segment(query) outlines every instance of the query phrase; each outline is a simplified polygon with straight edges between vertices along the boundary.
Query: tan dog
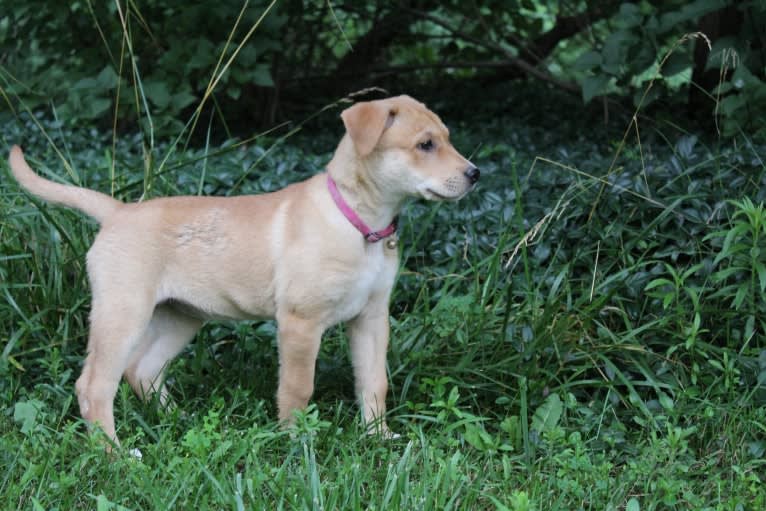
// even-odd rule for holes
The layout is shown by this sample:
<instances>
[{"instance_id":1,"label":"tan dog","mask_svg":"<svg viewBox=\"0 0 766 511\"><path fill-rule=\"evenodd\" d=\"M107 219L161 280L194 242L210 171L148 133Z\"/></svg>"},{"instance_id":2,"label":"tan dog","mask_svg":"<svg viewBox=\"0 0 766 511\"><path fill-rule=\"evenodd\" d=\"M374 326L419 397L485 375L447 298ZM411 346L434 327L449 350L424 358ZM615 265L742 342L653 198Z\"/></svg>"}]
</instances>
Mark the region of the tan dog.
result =
<instances>
[{"instance_id":1,"label":"tan dog","mask_svg":"<svg viewBox=\"0 0 766 511\"><path fill-rule=\"evenodd\" d=\"M375 243L396 229L392 223L408 197L457 200L470 190L480 175L478 169L451 147L447 129L437 115L408 96L354 104L340 114L347 130L325 172L270 194L234 197L172 197L125 204L97 191L58 184L40 177L29 168L19 147L12 147L9 162L14 176L25 189L45 200L79 209L99 221L102 227L87 255L87 269L93 294L87 357L76 387L81 415L117 442L112 405L122 374L140 396L146 397L159 390L162 403L167 399L162 373L208 318L277 318L280 368L277 398L280 420L290 421L293 410L306 407L313 391L315 363L323 331L340 322L347 320L357 393L366 423L387 434L384 418L387 388L386 357L389 334L389 298L398 268L398 251L394 242ZM384 229L379 236L361 234L366 225Z\"/></svg>"}]
</instances>

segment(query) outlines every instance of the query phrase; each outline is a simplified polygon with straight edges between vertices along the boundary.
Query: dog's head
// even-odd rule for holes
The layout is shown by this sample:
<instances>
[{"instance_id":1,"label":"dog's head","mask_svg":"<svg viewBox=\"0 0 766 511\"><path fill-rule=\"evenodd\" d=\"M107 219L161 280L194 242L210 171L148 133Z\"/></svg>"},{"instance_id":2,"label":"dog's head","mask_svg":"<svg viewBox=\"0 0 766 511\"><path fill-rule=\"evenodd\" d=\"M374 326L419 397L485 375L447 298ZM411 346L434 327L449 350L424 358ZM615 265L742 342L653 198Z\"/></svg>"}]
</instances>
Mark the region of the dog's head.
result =
<instances>
[{"instance_id":1,"label":"dog's head","mask_svg":"<svg viewBox=\"0 0 766 511\"><path fill-rule=\"evenodd\" d=\"M408 96L399 96L380 100L357 103L343 111L341 115L348 134L353 143L357 156L371 175L370 179L389 190L412 196L420 196L429 200L458 200L473 188L480 175L479 169L456 151L449 141L449 132L438 116L421 103Z\"/></svg>"}]
</instances>

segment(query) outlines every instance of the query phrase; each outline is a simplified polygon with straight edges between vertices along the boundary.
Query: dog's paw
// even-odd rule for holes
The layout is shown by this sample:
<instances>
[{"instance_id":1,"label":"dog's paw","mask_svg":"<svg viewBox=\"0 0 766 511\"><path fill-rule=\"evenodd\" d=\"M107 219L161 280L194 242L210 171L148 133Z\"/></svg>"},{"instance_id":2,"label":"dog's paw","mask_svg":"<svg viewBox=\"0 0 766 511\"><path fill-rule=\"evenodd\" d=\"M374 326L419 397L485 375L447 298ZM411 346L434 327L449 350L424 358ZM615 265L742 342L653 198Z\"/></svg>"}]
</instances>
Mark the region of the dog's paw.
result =
<instances>
[{"instance_id":1,"label":"dog's paw","mask_svg":"<svg viewBox=\"0 0 766 511\"><path fill-rule=\"evenodd\" d=\"M386 440L396 440L401 438L401 434L393 432L389 430L387 430L387 432L382 437Z\"/></svg>"},{"instance_id":2,"label":"dog's paw","mask_svg":"<svg viewBox=\"0 0 766 511\"><path fill-rule=\"evenodd\" d=\"M384 440L395 440L401 438L401 435L390 430L385 423L382 424L378 423L371 426L367 428L367 436L378 436Z\"/></svg>"}]
</instances>

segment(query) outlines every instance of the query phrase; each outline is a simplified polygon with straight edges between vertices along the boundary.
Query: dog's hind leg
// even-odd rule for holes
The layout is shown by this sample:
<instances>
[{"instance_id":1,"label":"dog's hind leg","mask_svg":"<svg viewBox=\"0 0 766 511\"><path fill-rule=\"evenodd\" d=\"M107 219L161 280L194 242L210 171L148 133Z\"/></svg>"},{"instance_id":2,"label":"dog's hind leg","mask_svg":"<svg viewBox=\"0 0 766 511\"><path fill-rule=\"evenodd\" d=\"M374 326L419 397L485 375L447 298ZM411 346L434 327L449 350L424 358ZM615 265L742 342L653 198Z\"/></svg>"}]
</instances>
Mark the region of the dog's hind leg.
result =
<instances>
[{"instance_id":1,"label":"dog's hind leg","mask_svg":"<svg viewBox=\"0 0 766 511\"><path fill-rule=\"evenodd\" d=\"M202 321L175 310L170 305L161 305L156 307L148 326L138 347L134 352L125 374L126 378L136 393L144 400L149 400L158 391L160 403L164 406L168 404L168 397L164 382L164 373L168 365L183 349L191 340L202 325Z\"/></svg>"},{"instance_id":2,"label":"dog's hind leg","mask_svg":"<svg viewBox=\"0 0 766 511\"><path fill-rule=\"evenodd\" d=\"M123 373L127 367L133 353L140 343L152 315L153 306L151 294L136 292L105 296L94 287L88 352L82 373L76 383L76 388L81 414L91 425L99 425L106 435L117 443L113 411L113 402Z\"/></svg>"}]
</instances>

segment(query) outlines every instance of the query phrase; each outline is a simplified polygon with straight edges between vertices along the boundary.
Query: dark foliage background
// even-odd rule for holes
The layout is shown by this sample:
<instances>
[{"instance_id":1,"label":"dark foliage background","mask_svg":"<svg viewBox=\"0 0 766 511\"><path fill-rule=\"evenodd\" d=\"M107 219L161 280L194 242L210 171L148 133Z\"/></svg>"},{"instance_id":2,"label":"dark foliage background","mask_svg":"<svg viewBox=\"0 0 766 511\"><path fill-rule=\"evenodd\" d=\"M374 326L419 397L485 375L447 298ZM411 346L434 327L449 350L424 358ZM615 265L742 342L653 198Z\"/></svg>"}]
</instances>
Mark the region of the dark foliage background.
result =
<instances>
[{"instance_id":1,"label":"dark foliage background","mask_svg":"<svg viewBox=\"0 0 766 511\"><path fill-rule=\"evenodd\" d=\"M140 121L164 132L176 131L205 97L202 108L215 113L217 130L241 133L256 127L270 127L281 120L296 119L334 99L369 86L383 87L394 93L413 90L439 98L457 93L456 104L465 105L460 88L508 84L516 80L533 80L581 96L582 107L601 108L605 114L642 105L645 115L672 115L683 123L687 118L730 137L741 130L762 135L764 127L766 48L766 6L760 1L693 0L621 2L506 0L486 1L396 1L337 2L305 0L188 3L163 0L116 2L30 0L19 3L3 0L0 18L0 90L7 110L52 109L67 123L114 123L126 130Z\"/></svg>"}]
</instances>

